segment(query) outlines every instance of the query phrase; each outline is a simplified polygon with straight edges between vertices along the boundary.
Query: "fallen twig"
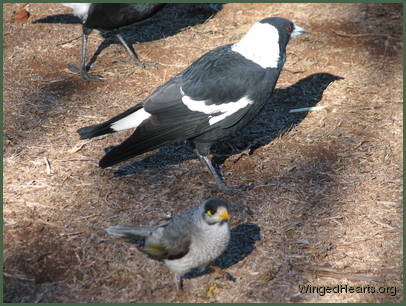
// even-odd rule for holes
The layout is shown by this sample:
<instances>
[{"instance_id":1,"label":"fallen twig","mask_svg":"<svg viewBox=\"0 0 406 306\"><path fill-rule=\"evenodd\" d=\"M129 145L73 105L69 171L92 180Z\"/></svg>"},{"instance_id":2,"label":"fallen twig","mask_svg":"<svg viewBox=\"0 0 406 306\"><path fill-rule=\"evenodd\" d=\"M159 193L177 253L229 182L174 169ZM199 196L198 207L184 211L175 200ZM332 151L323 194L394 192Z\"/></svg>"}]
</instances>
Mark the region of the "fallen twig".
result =
<instances>
[{"instance_id":1,"label":"fallen twig","mask_svg":"<svg viewBox=\"0 0 406 306\"><path fill-rule=\"evenodd\" d=\"M90 218L95 217L100 215L98 214L91 214L93 215L82 216L74 220L76 221Z\"/></svg>"},{"instance_id":2,"label":"fallen twig","mask_svg":"<svg viewBox=\"0 0 406 306\"><path fill-rule=\"evenodd\" d=\"M87 144L91 142L103 139L107 137L107 135L101 135L103 136L96 137L91 139L83 140L76 144L73 148L69 150L69 153L75 153L79 151ZM92 118L94 118L93 115Z\"/></svg>"},{"instance_id":3,"label":"fallen twig","mask_svg":"<svg viewBox=\"0 0 406 306\"><path fill-rule=\"evenodd\" d=\"M321 110L325 108L325 106L317 106L315 107L306 107L294 109L289 110L289 113L303 112L308 111L316 111Z\"/></svg>"},{"instance_id":4,"label":"fallen twig","mask_svg":"<svg viewBox=\"0 0 406 306\"><path fill-rule=\"evenodd\" d=\"M332 269L321 267L316 267L318 268L311 269L311 271L320 274L320 276L324 276L328 277L341 279L345 278L350 280L363 281L377 281L384 280L384 278L379 276L367 275L356 272L348 272L342 271L344 272L334 270Z\"/></svg>"},{"instance_id":5,"label":"fallen twig","mask_svg":"<svg viewBox=\"0 0 406 306\"><path fill-rule=\"evenodd\" d=\"M46 171L48 175L52 174L52 171L50 163L47 157L44 157L44 159L46 166Z\"/></svg>"},{"instance_id":6,"label":"fallen twig","mask_svg":"<svg viewBox=\"0 0 406 306\"><path fill-rule=\"evenodd\" d=\"M56 46L59 46L70 43L81 38L83 36L81 35L79 36L74 38L67 41L66 41L56 44Z\"/></svg>"},{"instance_id":7,"label":"fallen twig","mask_svg":"<svg viewBox=\"0 0 406 306\"><path fill-rule=\"evenodd\" d=\"M60 236L74 236L82 234L84 232L75 232L71 233L61 233Z\"/></svg>"},{"instance_id":8,"label":"fallen twig","mask_svg":"<svg viewBox=\"0 0 406 306\"><path fill-rule=\"evenodd\" d=\"M36 279L28 278L27 276L20 274L11 274L4 271L3 274L5 276L10 278L22 280L27 281L34 282L35 280Z\"/></svg>"},{"instance_id":9,"label":"fallen twig","mask_svg":"<svg viewBox=\"0 0 406 306\"><path fill-rule=\"evenodd\" d=\"M67 162L71 161L76 162L89 162L94 165L98 165L98 163L91 159L87 159L83 158L84 159L70 159L58 160L62 162Z\"/></svg>"},{"instance_id":10,"label":"fallen twig","mask_svg":"<svg viewBox=\"0 0 406 306\"><path fill-rule=\"evenodd\" d=\"M284 68L286 69L283 70L292 74L304 73L306 71L303 70L299 70L295 71L288 69Z\"/></svg>"},{"instance_id":11,"label":"fallen twig","mask_svg":"<svg viewBox=\"0 0 406 306\"><path fill-rule=\"evenodd\" d=\"M339 36L348 37L361 37L378 36L387 38L390 37L394 38L395 37L389 34L377 33L345 33L340 31L330 30L334 33Z\"/></svg>"}]
</instances>

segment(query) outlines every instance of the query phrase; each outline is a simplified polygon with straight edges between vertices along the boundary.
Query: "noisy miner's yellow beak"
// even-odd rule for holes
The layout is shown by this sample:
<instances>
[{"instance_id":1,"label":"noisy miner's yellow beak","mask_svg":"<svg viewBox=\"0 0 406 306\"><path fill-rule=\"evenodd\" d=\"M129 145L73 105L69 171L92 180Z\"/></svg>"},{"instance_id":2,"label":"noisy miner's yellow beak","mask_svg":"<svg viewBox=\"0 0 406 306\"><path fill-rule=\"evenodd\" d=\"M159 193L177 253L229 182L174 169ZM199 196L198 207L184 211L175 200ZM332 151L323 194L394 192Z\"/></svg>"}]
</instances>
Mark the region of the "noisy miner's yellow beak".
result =
<instances>
[{"instance_id":1,"label":"noisy miner's yellow beak","mask_svg":"<svg viewBox=\"0 0 406 306\"><path fill-rule=\"evenodd\" d=\"M222 209L219 214L218 216L219 216L221 220L226 220L230 219L230 217L228 213L227 209Z\"/></svg>"}]
</instances>

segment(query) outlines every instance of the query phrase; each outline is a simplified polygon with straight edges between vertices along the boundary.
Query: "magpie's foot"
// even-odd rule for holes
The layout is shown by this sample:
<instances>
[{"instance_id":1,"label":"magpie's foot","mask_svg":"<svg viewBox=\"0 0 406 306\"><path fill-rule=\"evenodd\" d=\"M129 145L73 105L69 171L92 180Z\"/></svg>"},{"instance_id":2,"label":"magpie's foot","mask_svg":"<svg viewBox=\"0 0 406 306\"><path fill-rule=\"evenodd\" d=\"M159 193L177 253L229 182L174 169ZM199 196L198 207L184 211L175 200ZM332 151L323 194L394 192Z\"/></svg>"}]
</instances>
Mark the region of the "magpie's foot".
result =
<instances>
[{"instance_id":1,"label":"magpie's foot","mask_svg":"<svg viewBox=\"0 0 406 306\"><path fill-rule=\"evenodd\" d=\"M88 72L81 69L77 66L72 64L68 64L68 68L72 73L79 74L84 81L102 81L103 79L104 78L98 75L88 73Z\"/></svg>"}]
</instances>

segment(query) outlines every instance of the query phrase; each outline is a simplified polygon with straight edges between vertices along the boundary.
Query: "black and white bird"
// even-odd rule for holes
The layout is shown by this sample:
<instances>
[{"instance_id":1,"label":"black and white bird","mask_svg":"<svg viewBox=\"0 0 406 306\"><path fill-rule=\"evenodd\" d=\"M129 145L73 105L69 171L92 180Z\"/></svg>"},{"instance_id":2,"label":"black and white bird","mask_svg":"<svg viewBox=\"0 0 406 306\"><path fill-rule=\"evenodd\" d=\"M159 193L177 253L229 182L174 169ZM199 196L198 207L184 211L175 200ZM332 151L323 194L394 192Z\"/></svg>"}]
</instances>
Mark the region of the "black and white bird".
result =
<instances>
[{"instance_id":1,"label":"black and white bird","mask_svg":"<svg viewBox=\"0 0 406 306\"><path fill-rule=\"evenodd\" d=\"M195 268L203 269L211 262L221 255L227 248L230 238L228 203L222 199L214 198L210 198L196 208L184 212L157 226L134 227L130 226L113 226L108 228L107 231L110 235L114 235L133 240L142 239L140 250L155 259L162 260L169 269L175 273L176 284L178 289L182 288L182 276Z\"/></svg>"},{"instance_id":2,"label":"black and white bird","mask_svg":"<svg viewBox=\"0 0 406 306\"><path fill-rule=\"evenodd\" d=\"M88 37L93 29L102 30L108 30L115 31L115 35L125 48L131 57L134 64L144 67L145 63L140 61L132 46L129 46L121 35L116 31L121 27L126 26L145 19L149 17L159 10L165 4L159 3L66 3L62 5L72 8L74 10L73 14L81 19L83 25L82 46L81 52L80 67L71 64L68 66L71 71L76 73L80 73L82 79L87 80L100 80L101 76L93 75L87 72L86 59L87 43Z\"/></svg>"},{"instance_id":3,"label":"black and white bird","mask_svg":"<svg viewBox=\"0 0 406 306\"><path fill-rule=\"evenodd\" d=\"M158 88L145 100L121 114L103 123L79 129L80 138L85 139L132 128L136 128L134 133L122 143L108 152L99 162L100 167L105 168L164 145L184 140L191 142L201 162L207 167L214 177L219 188L225 190L236 189L244 186L227 186L208 157L212 145L233 135L249 123L270 99L286 58L286 47L291 37L305 33L304 29L284 18L274 17L264 19L253 25L246 35L237 43L221 46L205 54L182 72Z\"/></svg>"}]
</instances>

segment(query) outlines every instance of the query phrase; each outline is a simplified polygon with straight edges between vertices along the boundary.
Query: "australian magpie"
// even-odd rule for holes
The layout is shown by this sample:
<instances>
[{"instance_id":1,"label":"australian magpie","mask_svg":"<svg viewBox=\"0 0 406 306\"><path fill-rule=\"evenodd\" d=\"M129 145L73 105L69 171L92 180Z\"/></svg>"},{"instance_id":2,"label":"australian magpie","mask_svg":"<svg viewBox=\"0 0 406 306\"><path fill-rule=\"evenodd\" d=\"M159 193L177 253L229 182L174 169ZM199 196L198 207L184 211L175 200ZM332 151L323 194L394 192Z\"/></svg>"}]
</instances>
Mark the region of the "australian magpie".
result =
<instances>
[{"instance_id":1,"label":"australian magpie","mask_svg":"<svg viewBox=\"0 0 406 306\"><path fill-rule=\"evenodd\" d=\"M89 81L90 80L101 80L100 76L94 75L87 72L86 62L86 55L88 35L90 34L93 29L104 30L110 30L115 31L115 35L125 48L130 55L132 60L135 64L143 67L146 64L140 61L132 46L129 46L121 35L116 31L121 27L146 19L159 10L164 4L158 3L65 3L64 5L73 9L74 11L74 15L81 19L83 26L82 45L81 54L80 67L71 64L68 66L70 70L76 73L80 73L82 79Z\"/></svg>"},{"instance_id":2,"label":"australian magpie","mask_svg":"<svg viewBox=\"0 0 406 306\"><path fill-rule=\"evenodd\" d=\"M134 133L122 143L111 150L100 160L99 165L104 168L167 144L187 140L191 142L198 157L213 175L219 188L224 190L238 188L243 186L227 186L208 157L212 145L233 135L250 122L270 99L274 88L286 58L286 47L291 37L305 33L304 29L284 18L274 17L264 19L253 25L246 35L237 43L221 46L205 54L186 69L158 88L142 102L104 123L78 129L81 139L86 139L135 127Z\"/></svg>"}]
</instances>

